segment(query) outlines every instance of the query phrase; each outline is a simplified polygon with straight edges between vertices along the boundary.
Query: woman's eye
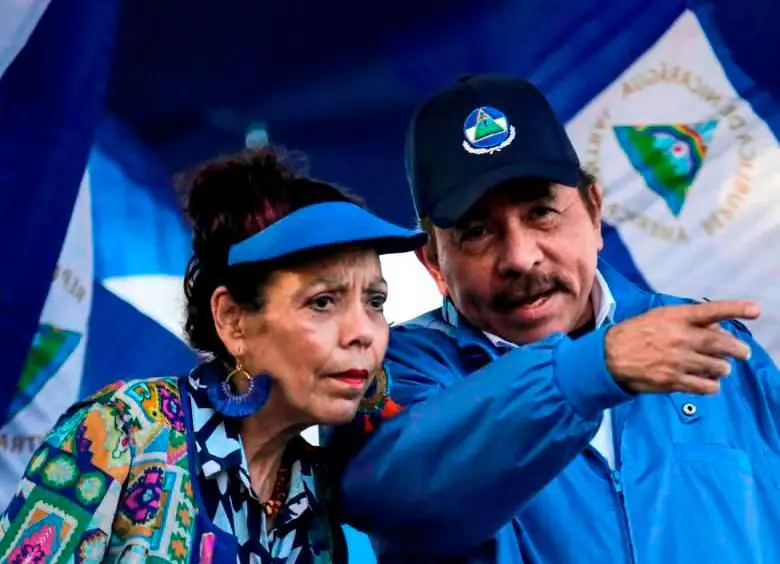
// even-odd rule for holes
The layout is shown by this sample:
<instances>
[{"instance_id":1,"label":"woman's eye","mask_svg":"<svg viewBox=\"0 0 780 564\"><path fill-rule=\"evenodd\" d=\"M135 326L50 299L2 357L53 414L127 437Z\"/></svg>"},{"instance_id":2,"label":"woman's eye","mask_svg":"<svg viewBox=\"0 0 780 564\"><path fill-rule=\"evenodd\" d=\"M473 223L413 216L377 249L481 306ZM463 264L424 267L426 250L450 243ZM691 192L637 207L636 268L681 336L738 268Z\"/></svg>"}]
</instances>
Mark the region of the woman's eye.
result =
<instances>
[{"instance_id":1,"label":"woman's eye","mask_svg":"<svg viewBox=\"0 0 780 564\"><path fill-rule=\"evenodd\" d=\"M310 300L310 306L313 310L322 312L330 310L335 304L334 297L325 295L326 296L318 296Z\"/></svg>"},{"instance_id":2,"label":"woman's eye","mask_svg":"<svg viewBox=\"0 0 780 564\"><path fill-rule=\"evenodd\" d=\"M378 294L371 297L370 301L371 307L378 311L383 311L387 298L387 296L383 294Z\"/></svg>"}]
</instances>

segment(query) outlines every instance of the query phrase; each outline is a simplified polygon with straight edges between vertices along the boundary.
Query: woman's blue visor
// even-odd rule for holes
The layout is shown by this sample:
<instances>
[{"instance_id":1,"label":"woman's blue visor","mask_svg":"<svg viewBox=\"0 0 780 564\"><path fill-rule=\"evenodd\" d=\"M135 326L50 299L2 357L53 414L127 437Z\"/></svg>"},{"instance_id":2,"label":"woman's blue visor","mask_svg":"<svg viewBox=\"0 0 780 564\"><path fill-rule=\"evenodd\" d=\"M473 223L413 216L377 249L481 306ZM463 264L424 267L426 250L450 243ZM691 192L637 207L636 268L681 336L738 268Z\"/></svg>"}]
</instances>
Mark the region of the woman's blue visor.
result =
<instances>
[{"instance_id":1,"label":"woman's blue visor","mask_svg":"<svg viewBox=\"0 0 780 564\"><path fill-rule=\"evenodd\" d=\"M427 242L427 234L422 231L406 229L388 222L352 203L344 202L327 202L304 207L282 218L256 234L232 246L229 252L228 266L244 263L255 263L278 259L301 252L333 246L349 244L358 244L376 249L379 254L401 253L415 250Z\"/></svg>"}]
</instances>

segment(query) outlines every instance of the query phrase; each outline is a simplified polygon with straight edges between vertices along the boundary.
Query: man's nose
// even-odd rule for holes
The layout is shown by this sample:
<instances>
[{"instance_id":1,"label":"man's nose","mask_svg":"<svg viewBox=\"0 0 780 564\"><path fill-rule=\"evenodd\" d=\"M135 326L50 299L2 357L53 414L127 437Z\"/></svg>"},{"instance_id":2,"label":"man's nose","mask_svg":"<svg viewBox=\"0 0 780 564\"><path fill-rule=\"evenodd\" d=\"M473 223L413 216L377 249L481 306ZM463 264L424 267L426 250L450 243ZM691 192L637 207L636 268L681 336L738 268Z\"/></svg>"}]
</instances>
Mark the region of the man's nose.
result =
<instances>
[{"instance_id":1,"label":"man's nose","mask_svg":"<svg viewBox=\"0 0 780 564\"><path fill-rule=\"evenodd\" d=\"M543 253L534 234L518 226L512 226L505 231L499 253L498 262L498 272L503 275L510 275L514 273L524 274L537 268L543 260Z\"/></svg>"}]
</instances>

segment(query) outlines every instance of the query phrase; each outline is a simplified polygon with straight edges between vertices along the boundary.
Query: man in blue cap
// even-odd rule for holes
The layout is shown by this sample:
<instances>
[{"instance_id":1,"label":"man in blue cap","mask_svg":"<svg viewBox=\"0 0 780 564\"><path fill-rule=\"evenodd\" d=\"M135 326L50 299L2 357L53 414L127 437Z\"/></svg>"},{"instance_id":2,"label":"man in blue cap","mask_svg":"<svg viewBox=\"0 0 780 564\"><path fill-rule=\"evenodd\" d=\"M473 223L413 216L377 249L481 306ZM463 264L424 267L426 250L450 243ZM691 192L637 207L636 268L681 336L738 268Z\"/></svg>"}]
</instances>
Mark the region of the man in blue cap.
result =
<instances>
[{"instance_id":1,"label":"man in blue cap","mask_svg":"<svg viewBox=\"0 0 780 564\"><path fill-rule=\"evenodd\" d=\"M432 239L419 255L444 297L443 307L393 329L386 365L392 378L390 397L403 408L399 415L366 425L363 438L341 429L341 443L356 447L342 477L342 511L348 522L370 534L381 563L561 563L780 562L780 372L738 319L755 318L759 308L745 301L703 303L639 290L597 257L601 247L601 195L592 177L583 171L565 129L542 94L529 82L500 76L467 76L423 104L412 121L407 144L407 170L418 217Z\"/></svg>"}]
</instances>

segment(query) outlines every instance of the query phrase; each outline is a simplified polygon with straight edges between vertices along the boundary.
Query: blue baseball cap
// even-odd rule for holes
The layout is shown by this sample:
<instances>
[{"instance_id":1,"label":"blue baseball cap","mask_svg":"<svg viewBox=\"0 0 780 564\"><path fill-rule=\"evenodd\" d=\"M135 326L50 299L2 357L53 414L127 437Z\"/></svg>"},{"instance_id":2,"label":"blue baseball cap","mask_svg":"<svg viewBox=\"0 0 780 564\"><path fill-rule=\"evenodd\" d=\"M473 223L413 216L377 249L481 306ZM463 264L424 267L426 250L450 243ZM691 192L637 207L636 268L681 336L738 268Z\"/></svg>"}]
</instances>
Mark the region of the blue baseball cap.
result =
<instances>
[{"instance_id":1,"label":"blue baseball cap","mask_svg":"<svg viewBox=\"0 0 780 564\"><path fill-rule=\"evenodd\" d=\"M577 186L580 167L580 162L563 125L542 93L530 82L513 77L497 75L469 75L427 100L415 113L408 132L406 150L406 171L418 219L428 218L434 225L444 228L453 226L466 211L493 187L514 178L537 177L571 187Z\"/></svg>"},{"instance_id":2,"label":"blue baseball cap","mask_svg":"<svg viewBox=\"0 0 780 564\"><path fill-rule=\"evenodd\" d=\"M275 260L305 251L347 244L362 244L376 249L379 254L401 253L415 250L426 242L427 236L423 231L406 229L385 221L357 205L349 202L325 202L304 207L285 216L261 231L230 247L228 258L228 266L244 263L255 263Z\"/></svg>"}]
</instances>

